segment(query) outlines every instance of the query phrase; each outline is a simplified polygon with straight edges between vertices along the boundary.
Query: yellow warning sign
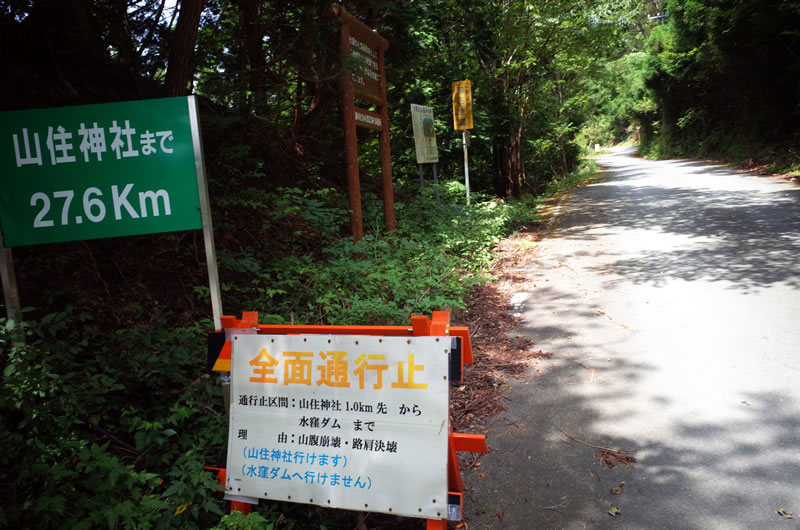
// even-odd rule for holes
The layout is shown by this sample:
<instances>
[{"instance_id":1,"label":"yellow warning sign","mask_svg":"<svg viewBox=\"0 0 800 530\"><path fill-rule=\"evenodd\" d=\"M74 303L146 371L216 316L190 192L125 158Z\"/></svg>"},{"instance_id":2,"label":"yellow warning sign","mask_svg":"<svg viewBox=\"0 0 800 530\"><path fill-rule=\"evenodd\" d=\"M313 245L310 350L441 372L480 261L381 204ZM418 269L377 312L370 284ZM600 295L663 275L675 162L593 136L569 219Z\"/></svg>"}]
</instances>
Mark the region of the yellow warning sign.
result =
<instances>
[{"instance_id":1,"label":"yellow warning sign","mask_svg":"<svg viewBox=\"0 0 800 530\"><path fill-rule=\"evenodd\" d=\"M454 130L473 129L473 123L471 85L470 79L469 80L452 82L453 115L454 119Z\"/></svg>"}]
</instances>

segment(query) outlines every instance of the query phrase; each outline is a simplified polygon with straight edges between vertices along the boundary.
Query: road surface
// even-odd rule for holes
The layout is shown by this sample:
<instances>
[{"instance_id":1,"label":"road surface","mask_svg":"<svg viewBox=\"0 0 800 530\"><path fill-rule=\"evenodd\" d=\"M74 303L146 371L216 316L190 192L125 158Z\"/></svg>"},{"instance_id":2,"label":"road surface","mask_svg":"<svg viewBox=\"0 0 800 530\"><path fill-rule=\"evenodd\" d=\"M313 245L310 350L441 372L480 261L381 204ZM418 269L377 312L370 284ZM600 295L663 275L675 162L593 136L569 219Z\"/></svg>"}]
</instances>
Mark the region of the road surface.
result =
<instances>
[{"instance_id":1,"label":"road surface","mask_svg":"<svg viewBox=\"0 0 800 530\"><path fill-rule=\"evenodd\" d=\"M797 528L800 517L800 186L775 177L755 176L696 161L650 161L634 158L629 149L599 159L610 170L599 181L574 191L562 204L551 234L539 245L537 263L524 269L536 287L514 297L515 310L523 316L523 332L535 341L534 349L555 354L521 379L509 383L507 411L495 419L487 437L491 450L466 476L465 518L471 528ZM584 444L632 450L636 463L609 468L595 457L596 449ZM786 520L777 513L778 507L796 513L797 520ZM607 514L612 503L622 511L614 518ZM624 480L622 495L609 492Z\"/></svg>"}]
</instances>

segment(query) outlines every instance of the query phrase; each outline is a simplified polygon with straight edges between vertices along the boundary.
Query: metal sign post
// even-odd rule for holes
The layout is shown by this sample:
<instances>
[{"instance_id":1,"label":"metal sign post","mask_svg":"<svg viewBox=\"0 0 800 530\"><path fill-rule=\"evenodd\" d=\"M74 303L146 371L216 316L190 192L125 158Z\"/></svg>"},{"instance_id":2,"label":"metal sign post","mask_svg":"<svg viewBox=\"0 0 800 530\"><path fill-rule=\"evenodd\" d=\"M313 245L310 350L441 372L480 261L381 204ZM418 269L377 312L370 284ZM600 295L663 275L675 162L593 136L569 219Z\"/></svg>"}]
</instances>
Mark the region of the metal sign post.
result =
<instances>
[{"instance_id":1,"label":"metal sign post","mask_svg":"<svg viewBox=\"0 0 800 530\"><path fill-rule=\"evenodd\" d=\"M440 197L438 185L437 168L436 162L431 164L432 169L435 197L437 210L440 206ZM420 178L421 192L421 196L424 202L425 196L424 169L424 164L418 164L418 169Z\"/></svg>"},{"instance_id":2,"label":"metal sign post","mask_svg":"<svg viewBox=\"0 0 800 530\"><path fill-rule=\"evenodd\" d=\"M10 248L6 248L3 243L2 232L0 229L0 277L2 284L4 295L4 302L9 320L21 321L21 309L13 262L12 252Z\"/></svg>"},{"instance_id":3,"label":"metal sign post","mask_svg":"<svg viewBox=\"0 0 800 530\"><path fill-rule=\"evenodd\" d=\"M208 188L199 120L199 114L195 97L191 95L188 99L190 123L192 132L193 146L200 204L201 217L203 228L204 240L213 319L215 329L221 329L221 318L222 314L221 291L218 271Z\"/></svg>"},{"instance_id":4,"label":"metal sign post","mask_svg":"<svg viewBox=\"0 0 800 530\"><path fill-rule=\"evenodd\" d=\"M439 208L440 204L440 199L438 183L437 174L437 163L432 163L432 169L434 185L435 194L437 209Z\"/></svg>"},{"instance_id":5,"label":"metal sign post","mask_svg":"<svg viewBox=\"0 0 800 530\"><path fill-rule=\"evenodd\" d=\"M470 195L469 172L468 155L469 135L469 131L463 129L462 133L462 137L464 160L465 187L466 191L466 204L469 205L470 203Z\"/></svg>"},{"instance_id":6,"label":"metal sign post","mask_svg":"<svg viewBox=\"0 0 800 530\"><path fill-rule=\"evenodd\" d=\"M23 318L13 262L12 249L4 247L1 226L0 228L0 277L4 294L4 302L6 309L8 319L13 321L17 324L21 323ZM25 345L25 330L17 325L14 341L17 347L21 347Z\"/></svg>"},{"instance_id":7,"label":"metal sign post","mask_svg":"<svg viewBox=\"0 0 800 530\"><path fill-rule=\"evenodd\" d=\"M466 189L466 205L470 204L469 170L468 163L468 154L469 134L468 129L473 128L472 99L470 80L452 82L452 90L454 129L463 131L462 137L464 156L465 187Z\"/></svg>"}]
</instances>

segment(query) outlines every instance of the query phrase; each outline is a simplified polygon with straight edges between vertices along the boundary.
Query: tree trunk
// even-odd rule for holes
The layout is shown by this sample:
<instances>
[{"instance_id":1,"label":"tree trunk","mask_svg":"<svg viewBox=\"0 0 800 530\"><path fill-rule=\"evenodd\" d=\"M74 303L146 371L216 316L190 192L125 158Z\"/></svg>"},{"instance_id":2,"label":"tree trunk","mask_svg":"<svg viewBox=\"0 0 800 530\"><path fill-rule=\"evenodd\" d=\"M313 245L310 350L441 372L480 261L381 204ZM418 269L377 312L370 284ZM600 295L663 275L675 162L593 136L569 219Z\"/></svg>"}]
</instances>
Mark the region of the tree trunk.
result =
<instances>
[{"instance_id":1,"label":"tree trunk","mask_svg":"<svg viewBox=\"0 0 800 530\"><path fill-rule=\"evenodd\" d=\"M168 60L168 66L166 76L166 96L182 96L190 94L190 85L193 78L194 52L200 19L203 9L203 0L184 0L181 4L178 20L171 44L171 49Z\"/></svg>"},{"instance_id":2,"label":"tree trunk","mask_svg":"<svg viewBox=\"0 0 800 530\"><path fill-rule=\"evenodd\" d=\"M494 186L496 195L500 197L508 196L511 192L510 180L508 178L508 171L506 170L507 150L503 141L498 138L494 138L492 147L495 170L494 175Z\"/></svg>"},{"instance_id":3,"label":"tree trunk","mask_svg":"<svg viewBox=\"0 0 800 530\"><path fill-rule=\"evenodd\" d=\"M564 140L563 135L559 133L557 142L561 158L562 177L566 177L569 173L569 165L567 160L566 149Z\"/></svg>"},{"instance_id":4,"label":"tree trunk","mask_svg":"<svg viewBox=\"0 0 800 530\"><path fill-rule=\"evenodd\" d=\"M520 132L512 132L501 144L502 146L499 151L499 156L500 168L499 177L495 184L495 188L498 195L505 196L511 195L517 197L521 194L522 186L525 180L524 167L522 153L522 137Z\"/></svg>"},{"instance_id":5,"label":"tree trunk","mask_svg":"<svg viewBox=\"0 0 800 530\"><path fill-rule=\"evenodd\" d=\"M253 109L257 115L265 115L267 111L266 92L266 86L268 77L266 56L262 47L264 29L261 21L262 13L261 2L256 0L241 1L239 10L241 38L240 43L241 48L240 53L242 66L250 65L247 71L249 90L251 94L250 101Z\"/></svg>"},{"instance_id":6,"label":"tree trunk","mask_svg":"<svg viewBox=\"0 0 800 530\"><path fill-rule=\"evenodd\" d=\"M501 176L500 181L502 185L502 196L508 196L512 194L513 186L513 153L510 138L505 138L502 143L501 158Z\"/></svg>"},{"instance_id":7,"label":"tree trunk","mask_svg":"<svg viewBox=\"0 0 800 530\"><path fill-rule=\"evenodd\" d=\"M523 123L512 124L508 135L503 143L500 159L501 164L500 169L499 182L495 185L497 193L505 196L510 195L517 197L521 195L522 186L525 182L524 160L523 153Z\"/></svg>"},{"instance_id":8,"label":"tree trunk","mask_svg":"<svg viewBox=\"0 0 800 530\"><path fill-rule=\"evenodd\" d=\"M523 124L519 123L514 126L511 135L510 149L511 165L511 192L514 197L520 197L521 191L525 178L522 148L523 141Z\"/></svg>"},{"instance_id":9,"label":"tree trunk","mask_svg":"<svg viewBox=\"0 0 800 530\"><path fill-rule=\"evenodd\" d=\"M342 130L339 124L330 130L330 121L326 118L341 100L333 75L339 70L339 56L322 53L324 49L338 50L339 31L332 31L324 21L330 5L314 0L306 0L299 14L300 34L309 36L298 41L293 50L296 58L297 74L294 117L287 139L287 151L293 154L294 172L301 175L309 170L307 165L309 160L324 160L318 176L328 183L344 184L343 159L340 155L341 144L331 139L341 137ZM336 156L330 156L330 148L336 149Z\"/></svg>"},{"instance_id":10,"label":"tree trunk","mask_svg":"<svg viewBox=\"0 0 800 530\"><path fill-rule=\"evenodd\" d=\"M112 6L114 16L110 17L111 22L110 27L111 36L118 50L118 59L119 63L123 68L126 74L130 76L130 80L136 81L138 70L138 60L127 16L127 2L124 0L115 0Z\"/></svg>"}]
</instances>

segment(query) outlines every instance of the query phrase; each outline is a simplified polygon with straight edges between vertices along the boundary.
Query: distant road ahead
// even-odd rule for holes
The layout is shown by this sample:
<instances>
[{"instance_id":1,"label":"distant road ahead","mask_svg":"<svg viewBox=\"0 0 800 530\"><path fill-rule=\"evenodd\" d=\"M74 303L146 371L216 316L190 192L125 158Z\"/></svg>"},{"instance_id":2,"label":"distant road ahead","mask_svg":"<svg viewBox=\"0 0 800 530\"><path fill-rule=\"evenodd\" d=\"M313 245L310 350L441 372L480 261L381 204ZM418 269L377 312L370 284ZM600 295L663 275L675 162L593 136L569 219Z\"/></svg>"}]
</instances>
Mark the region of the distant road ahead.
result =
<instances>
[{"instance_id":1,"label":"distant road ahead","mask_svg":"<svg viewBox=\"0 0 800 530\"><path fill-rule=\"evenodd\" d=\"M535 349L553 352L554 358L539 365L541 372L511 383L509 411L496 420L487 438L493 450L465 480L472 490L464 502L470 528L599 528L796 528L775 512L780 506L800 517L800 187L777 178L754 176L695 161L650 161L634 158L629 149L599 159L610 170L604 179L575 191L563 204L552 234L538 247L539 262L525 270L537 287L514 298L524 318L524 332L536 342ZM592 445L635 449L636 464L609 469L595 459L594 449L566 438L555 426ZM623 510L615 519L607 513L612 502ZM609 490L625 480L623 495L612 495Z\"/></svg>"}]
</instances>

